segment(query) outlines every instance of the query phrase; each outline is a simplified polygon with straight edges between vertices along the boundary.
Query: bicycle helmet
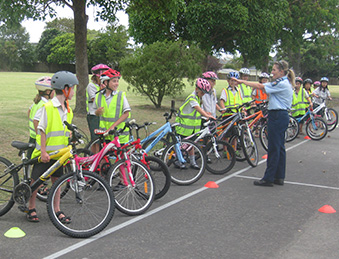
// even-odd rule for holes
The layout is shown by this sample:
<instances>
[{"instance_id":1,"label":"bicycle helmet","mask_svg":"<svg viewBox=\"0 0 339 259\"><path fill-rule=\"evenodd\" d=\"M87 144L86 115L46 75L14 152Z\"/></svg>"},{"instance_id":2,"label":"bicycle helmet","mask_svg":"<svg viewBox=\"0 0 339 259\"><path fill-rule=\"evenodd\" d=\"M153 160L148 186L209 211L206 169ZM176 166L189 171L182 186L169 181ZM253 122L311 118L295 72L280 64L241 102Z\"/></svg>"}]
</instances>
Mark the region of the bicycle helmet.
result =
<instances>
[{"instance_id":1,"label":"bicycle helmet","mask_svg":"<svg viewBox=\"0 0 339 259\"><path fill-rule=\"evenodd\" d=\"M314 82L310 79L308 78L303 81L303 82L304 87L306 83L308 83L312 84Z\"/></svg>"},{"instance_id":2,"label":"bicycle helmet","mask_svg":"<svg viewBox=\"0 0 339 259\"><path fill-rule=\"evenodd\" d=\"M208 71L204 73L203 72L202 77L203 79L207 79L218 80L218 78L217 74L211 71Z\"/></svg>"},{"instance_id":3,"label":"bicycle helmet","mask_svg":"<svg viewBox=\"0 0 339 259\"><path fill-rule=\"evenodd\" d=\"M103 72L100 77L101 81L102 84L103 82L111 79L116 77L120 78L121 76L120 72L117 71L110 68L109 69Z\"/></svg>"},{"instance_id":4,"label":"bicycle helmet","mask_svg":"<svg viewBox=\"0 0 339 259\"><path fill-rule=\"evenodd\" d=\"M320 81L315 81L314 84L314 86L320 86L321 82L320 84Z\"/></svg>"},{"instance_id":5,"label":"bicycle helmet","mask_svg":"<svg viewBox=\"0 0 339 259\"><path fill-rule=\"evenodd\" d=\"M326 77L322 77L320 80L320 82L327 81L325 82L329 82L329 79Z\"/></svg>"},{"instance_id":6,"label":"bicycle helmet","mask_svg":"<svg viewBox=\"0 0 339 259\"><path fill-rule=\"evenodd\" d=\"M240 74L245 75L250 75L250 72L248 68L241 68L239 72Z\"/></svg>"},{"instance_id":7,"label":"bicycle helmet","mask_svg":"<svg viewBox=\"0 0 339 259\"><path fill-rule=\"evenodd\" d=\"M266 73L264 72L259 75L259 79L265 78L269 79L271 77Z\"/></svg>"},{"instance_id":8,"label":"bicycle helmet","mask_svg":"<svg viewBox=\"0 0 339 259\"><path fill-rule=\"evenodd\" d=\"M71 72L67 71L59 71L54 74L51 80L51 83L52 89L59 90L63 90L66 86L71 87L79 84L79 82L76 76L76 75Z\"/></svg>"},{"instance_id":9,"label":"bicycle helmet","mask_svg":"<svg viewBox=\"0 0 339 259\"><path fill-rule=\"evenodd\" d=\"M296 77L295 80L295 82L300 82L302 84L303 83L303 79L300 77Z\"/></svg>"},{"instance_id":10,"label":"bicycle helmet","mask_svg":"<svg viewBox=\"0 0 339 259\"><path fill-rule=\"evenodd\" d=\"M239 73L236 71L231 71L233 72L229 72L227 75L227 79L231 79L233 77L237 79L239 79Z\"/></svg>"},{"instance_id":11,"label":"bicycle helmet","mask_svg":"<svg viewBox=\"0 0 339 259\"><path fill-rule=\"evenodd\" d=\"M51 83L51 77L47 76L43 76L36 80L35 85L36 89L39 91L41 91L52 90Z\"/></svg>"},{"instance_id":12,"label":"bicycle helmet","mask_svg":"<svg viewBox=\"0 0 339 259\"><path fill-rule=\"evenodd\" d=\"M91 69L92 74L98 76L98 77L101 76L102 73L107 70L110 69L107 65L103 64L98 64L94 66Z\"/></svg>"},{"instance_id":13,"label":"bicycle helmet","mask_svg":"<svg viewBox=\"0 0 339 259\"><path fill-rule=\"evenodd\" d=\"M197 87L202 91L205 93L210 93L211 89L211 85L210 84L207 80L202 78L198 78L196 82L196 87Z\"/></svg>"}]
</instances>

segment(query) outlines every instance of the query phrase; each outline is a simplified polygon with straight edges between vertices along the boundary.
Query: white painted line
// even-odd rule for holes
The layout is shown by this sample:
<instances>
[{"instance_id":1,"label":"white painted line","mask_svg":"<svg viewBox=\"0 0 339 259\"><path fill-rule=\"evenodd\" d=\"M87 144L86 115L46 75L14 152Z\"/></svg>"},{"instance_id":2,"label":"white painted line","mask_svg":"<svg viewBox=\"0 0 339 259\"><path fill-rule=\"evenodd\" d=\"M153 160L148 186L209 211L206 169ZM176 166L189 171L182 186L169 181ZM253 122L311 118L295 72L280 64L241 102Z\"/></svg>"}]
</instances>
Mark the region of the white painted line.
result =
<instances>
[{"instance_id":1,"label":"white painted line","mask_svg":"<svg viewBox=\"0 0 339 259\"><path fill-rule=\"evenodd\" d=\"M46 259L52 259L60 257L86 245L99 239L105 236L115 232L123 228L139 221L152 215L165 209L182 201L195 195L208 189L210 189L206 187L202 187L194 191L176 199L159 207L152 210L142 215L138 216L116 226L109 229L105 230L98 234L92 237L85 240L79 242L60 251L43 258ZM235 177L244 172L252 168L253 167L249 166L236 172L215 182L218 184L228 180L233 177ZM308 141L309 140L305 140L293 146L289 147L286 151L290 150ZM265 159L258 162L258 166L259 165L267 161Z\"/></svg>"},{"instance_id":2,"label":"white painted line","mask_svg":"<svg viewBox=\"0 0 339 259\"><path fill-rule=\"evenodd\" d=\"M289 184L302 186L313 187L326 189L339 190L339 187L326 186L322 185L311 184L296 182L284 181L285 184ZM236 175L235 177L248 179L257 180L261 179L262 178L248 176Z\"/></svg>"}]
</instances>

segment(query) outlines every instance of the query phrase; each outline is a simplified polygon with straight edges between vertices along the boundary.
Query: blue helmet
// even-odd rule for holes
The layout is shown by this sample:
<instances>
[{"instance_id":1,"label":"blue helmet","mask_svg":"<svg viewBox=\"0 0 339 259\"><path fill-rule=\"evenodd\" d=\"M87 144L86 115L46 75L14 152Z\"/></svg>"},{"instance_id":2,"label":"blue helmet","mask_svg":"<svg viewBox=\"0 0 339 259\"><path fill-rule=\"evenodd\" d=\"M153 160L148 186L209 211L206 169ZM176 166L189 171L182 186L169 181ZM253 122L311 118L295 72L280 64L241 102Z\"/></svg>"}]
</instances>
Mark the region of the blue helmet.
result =
<instances>
[{"instance_id":1,"label":"blue helmet","mask_svg":"<svg viewBox=\"0 0 339 259\"><path fill-rule=\"evenodd\" d=\"M320 80L320 82L324 81L329 82L329 79L326 77L322 77Z\"/></svg>"},{"instance_id":2,"label":"blue helmet","mask_svg":"<svg viewBox=\"0 0 339 259\"><path fill-rule=\"evenodd\" d=\"M233 77L237 79L239 79L239 73L236 71L231 71L233 72L229 72L227 75L228 80L229 79Z\"/></svg>"}]
</instances>

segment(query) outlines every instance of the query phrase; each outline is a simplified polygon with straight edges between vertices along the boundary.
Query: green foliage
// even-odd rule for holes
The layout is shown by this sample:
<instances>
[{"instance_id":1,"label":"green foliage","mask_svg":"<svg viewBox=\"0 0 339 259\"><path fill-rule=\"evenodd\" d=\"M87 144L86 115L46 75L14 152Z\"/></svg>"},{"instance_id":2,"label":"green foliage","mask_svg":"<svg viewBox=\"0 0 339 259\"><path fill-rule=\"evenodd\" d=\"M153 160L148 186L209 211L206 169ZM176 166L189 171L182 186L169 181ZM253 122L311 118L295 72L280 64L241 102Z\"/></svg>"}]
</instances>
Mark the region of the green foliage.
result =
<instances>
[{"instance_id":1,"label":"green foliage","mask_svg":"<svg viewBox=\"0 0 339 259\"><path fill-rule=\"evenodd\" d=\"M45 29L42 34L36 49L38 59L40 62L47 63L47 56L51 54L51 50L52 46L51 43L55 38L61 34L57 29Z\"/></svg>"},{"instance_id":2,"label":"green foliage","mask_svg":"<svg viewBox=\"0 0 339 259\"><path fill-rule=\"evenodd\" d=\"M57 18L47 23L46 24L46 30L53 29L54 29L62 33L74 33L74 19L68 18Z\"/></svg>"},{"instance_id":3,"label":"green foliage","mask_svg":"<svg viewBox=\"0 0 339 259\"><path fill-rule=\"evenodd\" d=\"M47 60L49 63L66 64L74 64L75 62L75 47L74 34L72 33L66 33L58 36L53 39L50 44L51 48L51 53L48 55Z\"/></svg>"},{"instance_id":4,"label":"green foliage","mask_svg":"<svg viewBox=\"0 0 339 259\"><path fill-rule=\"evenodd\" d=\"M182 91L185 85L182 80L185 77L193 81L201 72L201 62L203 58L203 53L194 45L188 46L187 42L178 41L176 42L165 41L163 42L156 42L143 48L137 50L133 55L129 56L122 60L121 65L123 78L133 87L133 90L147 96L155 106L156 108L160 108L164 96L176 96Z\"/></svg>"}]
</instances>

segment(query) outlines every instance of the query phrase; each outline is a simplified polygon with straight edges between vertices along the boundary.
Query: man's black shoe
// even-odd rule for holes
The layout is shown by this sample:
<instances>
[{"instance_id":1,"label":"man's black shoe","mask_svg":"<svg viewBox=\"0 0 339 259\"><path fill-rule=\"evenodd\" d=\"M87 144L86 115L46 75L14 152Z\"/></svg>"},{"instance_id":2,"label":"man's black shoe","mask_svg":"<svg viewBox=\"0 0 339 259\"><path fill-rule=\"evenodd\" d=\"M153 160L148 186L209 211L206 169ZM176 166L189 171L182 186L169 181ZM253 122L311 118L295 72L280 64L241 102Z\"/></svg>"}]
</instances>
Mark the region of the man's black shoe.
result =
<instances>
[{"instance_id":1,"label":"man's black shoe","mask_svg":"<svg viewBox=\"0 0 339 259\"><path fill-rule=\"evenodd\" d=\"M256 180L255 182L254 180L254 185L259 186L269 187L273 187L273 183L271 182L270 182L263 180Z\"/></svg>"},{"instance_id":2,"label":"man's black shoe","mask_svg":"<svg viewBox=\"0 0 339 259\"><path fill-rule=\"evenodd\" d=\"M284 185L284 179L275 179L274 182L274 184L279 185Z\"/></svg>"}]
</instances>

